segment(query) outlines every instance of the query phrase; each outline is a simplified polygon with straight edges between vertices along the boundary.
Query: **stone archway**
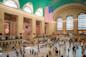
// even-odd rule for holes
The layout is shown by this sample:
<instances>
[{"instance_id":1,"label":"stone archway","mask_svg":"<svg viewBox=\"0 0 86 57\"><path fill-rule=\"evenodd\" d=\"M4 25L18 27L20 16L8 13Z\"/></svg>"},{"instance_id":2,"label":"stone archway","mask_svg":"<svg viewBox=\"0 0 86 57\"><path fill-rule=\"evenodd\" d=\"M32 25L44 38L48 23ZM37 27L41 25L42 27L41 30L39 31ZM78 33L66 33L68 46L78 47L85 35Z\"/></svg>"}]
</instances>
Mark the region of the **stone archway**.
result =
<instances>
[{"instance_id":1,"label":"stone archway","mask_svg":"<svg viewBox=\"0 0 86 57\"><path fill-rule=\"evenodd\" d=\"M57 18L62 17L63 21L63 25L64 23L63 28L63 33L66 33L67 32L66 27L66 20L67 16L73 16L74 18L74 28L73 32L77 34L78 32L78 15L81 13L86 13L86 6L85 6L81 4L69 4L65 5L61 7L56 9L53 13L53 18L56 22ZM56 25L55 28L56 32L57 30L56 29Z\"/></svg>"},{"instance_id":2,"label":"stone archway","mask_svg":"<svg viewBox=\"0 0 86 57\"><path fill-rule=\"evenodd\" d=\"M67 12L67 10L72 10L73 8L73 10L78 9L80 12L82 10L86 12L86 6L85 6L81 4L75 3L71 3L73 4L67 4L60 7L56 9L53 13L53 19L56 20L56 18L60 16L61 13L62 15L62 12ZM72 11L72 12L73 12L74 11Z\"/></svg>"}]
</instances>

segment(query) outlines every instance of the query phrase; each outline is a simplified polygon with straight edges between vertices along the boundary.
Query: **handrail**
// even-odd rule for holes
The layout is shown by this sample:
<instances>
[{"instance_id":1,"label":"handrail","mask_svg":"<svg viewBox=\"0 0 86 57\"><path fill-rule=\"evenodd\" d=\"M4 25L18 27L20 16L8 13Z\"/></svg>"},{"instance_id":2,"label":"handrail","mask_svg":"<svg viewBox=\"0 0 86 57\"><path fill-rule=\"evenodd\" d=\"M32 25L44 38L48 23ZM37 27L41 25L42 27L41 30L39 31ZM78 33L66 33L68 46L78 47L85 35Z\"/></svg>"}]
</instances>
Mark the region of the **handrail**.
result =
<instances>
[{"instance_id":1,"label":"handrail","mask_svg":"<svg viewBox=\"0 0 86 57\"><path fill-rule=\"evenodd\" d=\"M0 41L11 40L22 39L24 37L20 36L6 36L0 35Z\"/></svg>"}]
</instances>

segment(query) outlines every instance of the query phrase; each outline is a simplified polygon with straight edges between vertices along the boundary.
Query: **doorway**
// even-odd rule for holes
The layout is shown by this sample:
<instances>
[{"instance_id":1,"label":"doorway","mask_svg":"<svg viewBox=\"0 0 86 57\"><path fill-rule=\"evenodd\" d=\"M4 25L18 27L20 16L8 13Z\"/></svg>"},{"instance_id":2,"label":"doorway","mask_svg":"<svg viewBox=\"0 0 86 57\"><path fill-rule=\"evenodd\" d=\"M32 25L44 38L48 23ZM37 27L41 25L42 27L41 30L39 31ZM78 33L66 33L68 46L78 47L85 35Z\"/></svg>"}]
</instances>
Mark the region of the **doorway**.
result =
<instances>
[{"instance_id":1,"label":"doorway","mask_svg":"<svg viewBox=\"0 0 86 57\"><path fill-rule=\"evenodd\" d=\"M15 15L10 14L6 13L4 15L4 35L13 36L17 35L17 16Z\"/></svg>"},{"instance_id":2,"label":"doorway","mask_svg":"<svg viewBox=\"0 0 86 57\"><path fill-rule=\"evenodd\" d=\"M47 23L45 23L45 33L47 36L49 28L49 24Z\"/></svg>"},{"instance_id":3,"label":"doorway","mask_svg":"<svg viewBox=\"0 0 86 57\"><path fill-rule=\"evenodd\" d=\"M41 22L40 21L36 21L36 35L40 35L41 33Z\"/></svg>"},{"instance_id":4,"label":"doorway","mask_svg":"<svg viewBox=\"0 0 86 57\"><path fill-rule=\"evenodd\" d=\"M31 38L32 32L32 20L28 18L24 18L24 38L28 40Z\"/></svg>"}]
</instances>

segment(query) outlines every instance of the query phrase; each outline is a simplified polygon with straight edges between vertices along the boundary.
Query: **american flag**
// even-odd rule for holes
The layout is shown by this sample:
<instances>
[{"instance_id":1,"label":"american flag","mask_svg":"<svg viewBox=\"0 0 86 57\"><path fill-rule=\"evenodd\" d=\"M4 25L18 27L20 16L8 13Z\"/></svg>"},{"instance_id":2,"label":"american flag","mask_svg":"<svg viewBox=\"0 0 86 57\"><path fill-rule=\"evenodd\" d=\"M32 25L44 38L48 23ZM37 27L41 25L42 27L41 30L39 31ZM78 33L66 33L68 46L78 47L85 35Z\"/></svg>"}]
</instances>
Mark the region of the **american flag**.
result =
<instances>
[{"instance_id":1,"label":"american flag","mask_svg":"<svg viewBox=\"0 0 86 57\"><path fill-rule=\"evenodd\" d=\"M46 7L44 11L44 17L46 22L52 22L53 21L53 17L52 12L53 11L51 7Z\"/></svg>"}]
</instances>

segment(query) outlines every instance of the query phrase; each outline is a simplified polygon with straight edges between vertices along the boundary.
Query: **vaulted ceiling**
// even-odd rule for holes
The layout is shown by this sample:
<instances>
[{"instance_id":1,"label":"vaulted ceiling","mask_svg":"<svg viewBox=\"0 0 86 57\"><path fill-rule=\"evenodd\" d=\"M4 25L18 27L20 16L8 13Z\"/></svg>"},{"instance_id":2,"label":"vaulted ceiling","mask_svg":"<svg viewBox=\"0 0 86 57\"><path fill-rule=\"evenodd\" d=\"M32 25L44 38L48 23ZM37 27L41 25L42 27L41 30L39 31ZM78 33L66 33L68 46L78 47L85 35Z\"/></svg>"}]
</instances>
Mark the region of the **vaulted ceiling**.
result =
<instances>
[{"instance_id":1,"label":"vaulted ceiling","mask_svg":"<svg viewBox=\"0 0 86 57\"><path fill-rule=\"evenodd\" d=\"M53 10L54 10L59 7L66 4L73 3L79 3L85 5L86 5L86 0L18 0L19 2L20 8L22 9L25 4L29 2L31 2L33 5L34 11L38 10L36 9L40 7L45 8L47 6L51 7ZM3 0L0 0L0 2L3 2Z\"/></svg>"}]
</instances>

